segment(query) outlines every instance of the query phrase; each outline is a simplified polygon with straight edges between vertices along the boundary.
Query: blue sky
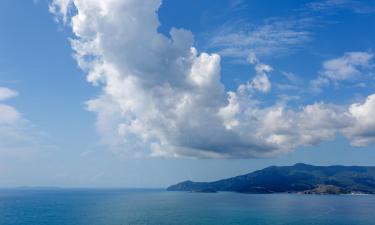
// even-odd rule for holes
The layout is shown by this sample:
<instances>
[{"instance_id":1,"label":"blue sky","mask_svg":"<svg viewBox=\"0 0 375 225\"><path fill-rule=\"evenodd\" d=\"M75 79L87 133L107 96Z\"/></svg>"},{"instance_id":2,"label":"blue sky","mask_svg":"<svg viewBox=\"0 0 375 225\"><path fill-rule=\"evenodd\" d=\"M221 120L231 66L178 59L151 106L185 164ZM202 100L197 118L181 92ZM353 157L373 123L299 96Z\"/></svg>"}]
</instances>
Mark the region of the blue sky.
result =
<instances>
[{"instance_id":1,"label":"blue sky","mask_svg":"<svg viewBox=\"0 0 375 225\"><path fill-rule=\"evenodd\" d=\"M331 164L374 165L375 121L374 73L375 69L374 44L375 1L334 0L318 1L243 1L239 0L207 1L169 1L148 0L141 5L135 1L111 1L101 4L97 1L50 1L38 0L25 2L5 0L0 3L0 173L0 186L18 186L162 187L185 179L210 180L236 175L271 165L287 165L299 162L326 165ZM63 10L67 2L70 10Z\"/></svg>"}]
</instances>

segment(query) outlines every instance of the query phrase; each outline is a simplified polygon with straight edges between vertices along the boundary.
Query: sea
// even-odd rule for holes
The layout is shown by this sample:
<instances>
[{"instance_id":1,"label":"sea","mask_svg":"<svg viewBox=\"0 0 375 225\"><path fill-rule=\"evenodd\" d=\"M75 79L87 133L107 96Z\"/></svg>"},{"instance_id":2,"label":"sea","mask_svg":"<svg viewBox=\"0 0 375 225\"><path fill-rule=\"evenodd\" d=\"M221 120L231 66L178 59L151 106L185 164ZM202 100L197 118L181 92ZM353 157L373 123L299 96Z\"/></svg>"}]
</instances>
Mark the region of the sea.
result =
<instances>
[{"instance_id":1,"label":"sea","mask_svg":"<svg viewBox=\"0 0 375 225\"><path fill-rule=\"evenodd\" d=\"M0 225L375 225L375 195L312 195L290 194L245 194L225 192L213 193L202 193L170 192L158 189L13 189L0 190Z\"/></svg>"}]
</instances>

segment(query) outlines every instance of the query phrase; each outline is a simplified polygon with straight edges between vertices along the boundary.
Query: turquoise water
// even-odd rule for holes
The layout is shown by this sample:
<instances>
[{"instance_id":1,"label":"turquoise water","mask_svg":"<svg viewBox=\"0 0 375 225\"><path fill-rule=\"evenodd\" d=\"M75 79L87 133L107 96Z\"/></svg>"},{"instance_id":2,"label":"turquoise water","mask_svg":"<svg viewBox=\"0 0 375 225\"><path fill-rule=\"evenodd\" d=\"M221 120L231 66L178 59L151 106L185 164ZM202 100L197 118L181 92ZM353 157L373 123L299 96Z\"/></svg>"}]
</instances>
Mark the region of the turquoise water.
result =
<instances>
[{"instance_id":1,"label":"turquoise water","mask_svg":"<svg viewBox=\"0 0 375 225\"><path fill-rule=\"evenodd\" d=\"M161 190L86 190L82 189L70 190L63 189L59 190L0 190L0 225L147 225L198 225L202 224L223 225L366 225L375 225L375 196L327 196L284 194L257 195L230 193L198 193L168 192Z\"/></svg>"}]
</instances>

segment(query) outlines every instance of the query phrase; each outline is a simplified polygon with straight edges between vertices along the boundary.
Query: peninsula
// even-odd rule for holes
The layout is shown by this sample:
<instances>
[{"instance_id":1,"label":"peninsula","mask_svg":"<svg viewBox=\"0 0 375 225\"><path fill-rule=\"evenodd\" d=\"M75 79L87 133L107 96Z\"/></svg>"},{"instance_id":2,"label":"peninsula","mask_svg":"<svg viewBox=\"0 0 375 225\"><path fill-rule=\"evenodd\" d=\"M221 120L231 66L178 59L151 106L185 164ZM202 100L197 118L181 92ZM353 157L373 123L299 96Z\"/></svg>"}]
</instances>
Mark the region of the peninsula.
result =
<instances>
[{"instance_id":1,"label":"peninsula","mask_svg":"<svg viewBox=\"0 0 375 225\"><path fill-rule=\"evenodd\" d=\"M171 186L166 189L169 191L208 192L214 192L225 191L245 193L290 193L313 194L375 194L375 167L351 166L316 166L299 163L292 166L272 166L243 175L211 182L201 182L185 181Z\"/></svg>"}]
</instances>

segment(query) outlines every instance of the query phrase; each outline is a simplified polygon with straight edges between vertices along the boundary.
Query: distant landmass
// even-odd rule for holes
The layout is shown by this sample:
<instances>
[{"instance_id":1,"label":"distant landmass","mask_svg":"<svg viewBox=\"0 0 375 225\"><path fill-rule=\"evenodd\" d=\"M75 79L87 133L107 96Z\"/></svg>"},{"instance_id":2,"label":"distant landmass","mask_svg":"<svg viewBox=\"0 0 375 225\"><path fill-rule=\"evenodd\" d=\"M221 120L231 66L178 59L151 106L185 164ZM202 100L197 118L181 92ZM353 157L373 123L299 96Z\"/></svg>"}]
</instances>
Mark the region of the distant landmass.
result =
<instances>
[{"instance_id":1,"label":"distant landmass","mask_svg":"<svg viewBox=\"0 0 375 225\"><path fill-rule=\"evenodd\" d=\"M171 186L166 189L169 191L209 192L227 191L245 193L291 193L314 194L375 194L375 167L351 166L316 166L299 163L292 166L273 166L247 174L226 179L210 182L199 182L185 181Z\"/></svg>"}]
</instances>

